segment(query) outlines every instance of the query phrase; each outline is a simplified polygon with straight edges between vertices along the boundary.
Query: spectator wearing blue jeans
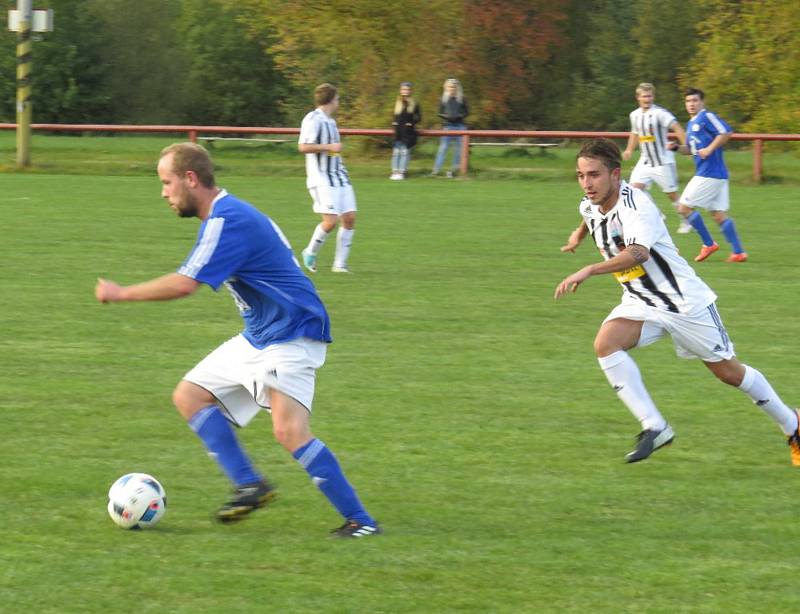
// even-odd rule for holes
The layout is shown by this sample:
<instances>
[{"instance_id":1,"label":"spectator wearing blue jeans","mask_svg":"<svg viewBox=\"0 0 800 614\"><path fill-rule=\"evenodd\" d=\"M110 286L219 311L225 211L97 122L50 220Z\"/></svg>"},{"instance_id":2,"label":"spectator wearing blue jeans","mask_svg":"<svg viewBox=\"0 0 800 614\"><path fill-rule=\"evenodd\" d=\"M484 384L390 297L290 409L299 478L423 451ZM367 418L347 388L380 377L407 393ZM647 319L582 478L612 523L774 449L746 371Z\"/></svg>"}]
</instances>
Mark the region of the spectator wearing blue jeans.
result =
<instances>
[{"instance_id":1,"label":"spectator wearing blue jeans","mask_svg":"<svg viewBox=\"0 0 800 614\"><path fill-rule=\"evenodd\" d=\"M462 85L456 78L449 78L444 82L443 91L438 115L443 119L443 130L462 130L466 128L464 121L469 112L466 100L463 95ZM451 145L455 147L452 163L452 170L447 172L447 177L452 177L459 168L462 136L442 136L431 175L438 175L444 163L447 152Z\"/></svg>"},{"instance_id":2,"label":"spectator wearing blue jeans","mask_svg":"<svg viewBox=\"0 0 800 614\"><path fill-rule=\"evenodd\" d=\"M421 113L419 105L412 96L412 85L409 81L400 84L399 93L395 102L393 120L394 136L392 154L392 173L389 179L396 180L403 180L406 176L411 150L415 145L417 141L416 125L421 121Z\"/></svg>"}]
</instances>

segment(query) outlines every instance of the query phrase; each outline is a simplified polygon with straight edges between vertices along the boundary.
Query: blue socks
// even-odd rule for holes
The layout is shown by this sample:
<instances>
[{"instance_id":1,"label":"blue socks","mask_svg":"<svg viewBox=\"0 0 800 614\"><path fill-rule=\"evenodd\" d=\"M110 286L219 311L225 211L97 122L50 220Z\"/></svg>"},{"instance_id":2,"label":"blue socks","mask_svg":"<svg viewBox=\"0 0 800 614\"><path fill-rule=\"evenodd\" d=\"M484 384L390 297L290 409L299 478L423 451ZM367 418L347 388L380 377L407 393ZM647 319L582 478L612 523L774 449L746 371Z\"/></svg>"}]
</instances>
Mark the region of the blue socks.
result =
<instances>
[{"instance_id":1,"label":"blue socks","mask_svg":"<svg viewBox=\"0 0 800 614\"><path fill-rule=\"evenodd\" d=\"M705 224L702 217L699 212L694 211L685 218L697 232L701 238L704 245L709 246L713 245L714 241Z\"/></svg>"},{"instance_id":2,"label":"blue socks","mask_svg":"<svg viewBox=\"0 0 800 614\"><path fill-rule=\"evenodd\" d=\"M231 425L216 405L211 405L195 413L188 422L192 429L203 442L210 456L216 460L230 480L237 486L263 481L263 477L258 473L240 445Z\"/></svg>"},{"instance_id":3,"label":"blue socks","mask_svg":"<svg viewBox=\"0 0 800 614\"><path fill-rule=\"evenodd\" d=\"M336 458L323 442L315 438L305 445L297 449L293 454L294 458L304 467L310 476L312 481L322 492L342 516L347 520L353 520L366 525L375 526L375 521L366 511L353 488L346 479Z\"/></svg>"},{"instance_id":4,"label":"blue socks","mask_svg":"<svg viewBox=\"0 0 800 614\"><path fill-rule=\"evenodd\" d=\"M738 254L743 252L734 221L730 218L727 218L719 225L724 235L732 247L733 253Z\"/></svg>"}]
</instances>

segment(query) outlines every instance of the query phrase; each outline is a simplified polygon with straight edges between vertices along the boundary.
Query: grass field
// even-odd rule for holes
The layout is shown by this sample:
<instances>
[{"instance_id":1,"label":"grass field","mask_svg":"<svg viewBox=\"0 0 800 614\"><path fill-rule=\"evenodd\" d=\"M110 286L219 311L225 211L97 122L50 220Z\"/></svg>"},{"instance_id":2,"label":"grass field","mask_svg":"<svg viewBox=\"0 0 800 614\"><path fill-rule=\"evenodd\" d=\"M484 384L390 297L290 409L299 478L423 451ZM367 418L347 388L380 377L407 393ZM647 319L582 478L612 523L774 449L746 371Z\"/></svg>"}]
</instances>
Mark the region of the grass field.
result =
<instances>
[{"instance_id":1,"label":"grass field","mask_svg":"<svg viewBox=\"0 0 800 614\"><path fill-rule=\"evenodd\" d=\"M587 247L567 256L557 250L578 221L570 151L524 161L526 178L450 180L387 181L386 159L350 164L361 209L351 262L354 276L331 275L332 244L325 247L314 281L331 314L335 341L318 379L313 428L335 451L364 501L385 527L386 536L365 542L331 541L326 532L341 522L294 461L273 441L267 415L240 433L256 463L280 486L277 504L236 526L215 525L210 515L227 494L227 483L170 404L173 386L205 353L240 330L240 321L230 297L204 289L188 300L164 303L99 305L92 296L97 275L127 284L174 270L193 245L198 222L177 219L161 199L152 164L163 139L59 139L39 145L36 173L3 173L0 318L0 389L3 444L0 456L0 612L388 612L786 612L800 610L797 499L798 475L779 430L742 394L719 383L697 362L678 360L668 340L634 354L657 403L677 430L676 443L644 463L628 466L621 461L639 427L610 389L591 352L595 330L620 295L612 278L592 278L574 295L554 303L552 290L564 276L598 256ZM730 266L717 255L696 268L719 295L719 308L741 358L764 372L788 402L800 403L797 375L797 189L790 176L797 159L789 154L772 164L787 169L786 180L759 187L736 181L732 187L733 211L752 261ZM299 252L315 223L299 170L241 149L220 153L219 183L271 214ZM169 492L168 514L153 532L125 532L113 526L104 508L107 488L129 470L153 473ZM683 253L694 255L697 238L675 235ZM0 161L14 160L7 141L0 141Z\"/></svg>"}]
</instances>

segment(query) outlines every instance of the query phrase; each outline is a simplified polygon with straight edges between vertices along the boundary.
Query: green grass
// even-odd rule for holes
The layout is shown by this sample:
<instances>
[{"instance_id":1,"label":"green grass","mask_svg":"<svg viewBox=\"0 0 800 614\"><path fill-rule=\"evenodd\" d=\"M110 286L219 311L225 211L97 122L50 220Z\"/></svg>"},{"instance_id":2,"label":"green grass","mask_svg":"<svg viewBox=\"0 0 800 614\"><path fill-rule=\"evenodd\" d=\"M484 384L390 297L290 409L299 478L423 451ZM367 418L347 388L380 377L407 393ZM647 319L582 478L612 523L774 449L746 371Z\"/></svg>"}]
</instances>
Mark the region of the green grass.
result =
<instances>
[{"instance_id":1,"label":"green grass","mask_svg":"<svg viewBox=\"0 0 800 614\"><path fill-rule=\"evenodd\" d=\"M746 396L715 381L698 362L678 360L668 340L634 354L656 401L677 430L676 444L638 466L621 463L638 427L606 382L590 349L596 328L620 295L612 278L593 278L574 295L554 303L552 290L564 276L598 256L589 247L567 256L557 250L577 223L578 193L567 152L544 158L550 173L539 180L385 180L385 159L351 163L360 209L352 261L354 276L331 275L332 245L326 246L314 281L331 314L335 341L319 374L313 428L338 456L364 501L385 527L387 535L361 544L330 541L326 531L341 522L294 461L273 440L266 415L240 433L254 460L281 488L277 503L237 526L219 526L209 516L226 495L227 483L170 404L171 388L193 364L241 327L230 297L204 289L188 300L165 303L99 305L91 293L97 275L130 284L174 269L194 243L197 221L176 219L161 199L151 163L164 138L125 139L98 154L98 139L49 138L37 155L40 173L5 173L0 208L4 212L0 304L0 396L2 400L0 610L11 612L368 612L787 612L800 608L797 592L797 470L790 467L784 438ZM745 186L741 180L732 186L733 213L752 261L732 267L716 256L696 268L719 295L719 307L742 359L763 371L788 402L798 403L796 344L800 331L796 312L796 186ZM223 152L219 183L271 214L299 252L316 222L301 176L283 176L246 151ZM160 478L169 495L169 512L153 532L122 532L106 517L105 494L113 480L127 471L146 471ZM698 248L695 236L675 235L685 255ZM46 164L80 173L51 175Z\"/></svg>"}]
</instances>

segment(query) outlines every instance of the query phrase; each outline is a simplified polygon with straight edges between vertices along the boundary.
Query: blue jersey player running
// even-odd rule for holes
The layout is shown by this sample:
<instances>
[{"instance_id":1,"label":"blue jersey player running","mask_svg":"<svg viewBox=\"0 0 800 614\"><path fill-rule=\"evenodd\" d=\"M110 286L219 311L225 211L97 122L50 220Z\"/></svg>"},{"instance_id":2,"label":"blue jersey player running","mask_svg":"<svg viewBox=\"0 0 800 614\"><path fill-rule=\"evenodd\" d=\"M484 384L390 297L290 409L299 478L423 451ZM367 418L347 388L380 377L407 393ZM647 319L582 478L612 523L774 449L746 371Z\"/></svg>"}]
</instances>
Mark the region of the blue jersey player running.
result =
<instances>
[{"instance_id":1,"label":"blue jersey player running","mask_svg":"<svg viewBox=\"0 0 800 614\"><path fill-rule=\"evenodd\" d=\"M263 408L271 413L275 438L307 471L312 480L346 521L332 532L338 537L355 538L380 534L381 529L365 509L329 448L311 433L309 424L316 370L322 366L331 337L328 314L312 283L302 272L283 233L268 216L216 186L212 160L205 149L193 143L177 143L162 150L158 165L163 197L180 217L197 217L202 220L196 244L177 272L126 287L100 278L95 289L96 298L103 303L124 301L167 300L189 296L205 283L216 290L223 286L231 293L244 321L244 331L220 345L184 376L173 392L173 403L234 485L233 497L217 511L217 518L225 523L239 520L275 498L275 488L255 468L240 444L231 425L244 426Z\"/></svg>"},{"instance_id":2,"label":"blue jersey player running","mask_svg":"<svg viewBox=\"0 0 800 614\"><path fill-rule=\"evenodd\" d=\"M686 144L679 147L678 152L693 155L697 173L689 182L680 196L678 210L698 233L704 243L695 261L703 261L719 249L719 245L715 242L696 208L708 209L732 247L732 254L727 258L726 262L746 262L747 256L743 249L733 220L727 214L730 207L729 196L728 171L723 158L723 147L730 139L733 129L723 120L705 108L703 90L691 88L685 92L685 107L690 116L686 131Z\"/></svg>"}]
</instances>

